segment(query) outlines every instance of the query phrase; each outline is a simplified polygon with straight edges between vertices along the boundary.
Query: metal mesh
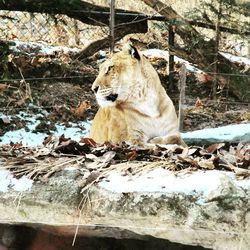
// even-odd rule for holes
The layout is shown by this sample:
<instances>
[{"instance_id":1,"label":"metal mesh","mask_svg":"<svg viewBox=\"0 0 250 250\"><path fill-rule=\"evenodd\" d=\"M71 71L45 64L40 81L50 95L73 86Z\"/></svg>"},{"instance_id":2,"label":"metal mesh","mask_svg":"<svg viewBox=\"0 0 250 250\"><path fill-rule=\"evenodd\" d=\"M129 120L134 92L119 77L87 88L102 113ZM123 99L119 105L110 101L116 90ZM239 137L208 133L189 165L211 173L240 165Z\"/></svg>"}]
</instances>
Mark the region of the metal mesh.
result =
<instances>
[{"instance_id":1,"label":"metal mesh","mask_svg":"<svg viewBox=\"0 0 250 250\"><path fill-rule=\"evenodd\" d=\"M86 25L74 19L69 18L64 15L52 15L36 13L32 13L15 11L0 11L0 39L8 40L12 40L16 39L20 41L25 41L36 42L41 41L56 45L75 46L84 45L90 41L98 38L108 34L108 28L102 27L102 28L94 26Z\"/></svg>"}]
</instances>

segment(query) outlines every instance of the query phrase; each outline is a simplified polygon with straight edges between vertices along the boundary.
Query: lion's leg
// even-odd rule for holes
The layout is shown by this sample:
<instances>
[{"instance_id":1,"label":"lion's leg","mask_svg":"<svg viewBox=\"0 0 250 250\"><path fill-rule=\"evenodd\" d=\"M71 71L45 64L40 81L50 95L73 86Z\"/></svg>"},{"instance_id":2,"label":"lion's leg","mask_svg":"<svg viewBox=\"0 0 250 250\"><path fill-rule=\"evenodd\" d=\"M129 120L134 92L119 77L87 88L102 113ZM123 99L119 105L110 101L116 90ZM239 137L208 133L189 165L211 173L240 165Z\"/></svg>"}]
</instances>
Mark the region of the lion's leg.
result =
<instances>
[{"instance_id":1,"label":"lion's leg","mask_svg":"<svg viewBox=\"0 0 250 250\"><path fill-rule=\"evenodd\" d=\"M155 137L149 140L149 143L158 144L175 144L180 145L184 147L187 147L186 143L183 140L180 135L181 134L172 134L170 135L158 137Z\"/></svg>"}]
</instances>

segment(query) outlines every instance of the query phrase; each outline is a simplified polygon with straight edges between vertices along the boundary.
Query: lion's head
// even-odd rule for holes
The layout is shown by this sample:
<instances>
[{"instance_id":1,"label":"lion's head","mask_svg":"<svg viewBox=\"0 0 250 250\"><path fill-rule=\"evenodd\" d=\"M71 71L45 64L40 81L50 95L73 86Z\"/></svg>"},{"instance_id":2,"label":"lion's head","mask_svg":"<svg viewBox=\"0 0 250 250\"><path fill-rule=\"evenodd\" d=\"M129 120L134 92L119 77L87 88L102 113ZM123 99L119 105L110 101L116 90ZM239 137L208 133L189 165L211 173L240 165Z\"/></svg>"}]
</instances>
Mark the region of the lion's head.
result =
<instances>
[{"instance_id":1,"label":"lion's head","mask_svg":"<svg viewBox=\"0 0 250 250\"><path fill-rule=\"evenodd\" d=\"M98 104L102 107L110 106L114 106L118 104L132 102L137 101L145 95L145 87L149 87L144 83L147 83L150 78L149 75L154 75L154 77L158 77L157 74L151 65L144 57L144 56L139 53L136 48L130 45L126 45L120 52L113 54L111 58L106 60L105 62L100 65L100 70L98 75L92 86L92 89L95 93Z\"/></svg>"}]
</instances>

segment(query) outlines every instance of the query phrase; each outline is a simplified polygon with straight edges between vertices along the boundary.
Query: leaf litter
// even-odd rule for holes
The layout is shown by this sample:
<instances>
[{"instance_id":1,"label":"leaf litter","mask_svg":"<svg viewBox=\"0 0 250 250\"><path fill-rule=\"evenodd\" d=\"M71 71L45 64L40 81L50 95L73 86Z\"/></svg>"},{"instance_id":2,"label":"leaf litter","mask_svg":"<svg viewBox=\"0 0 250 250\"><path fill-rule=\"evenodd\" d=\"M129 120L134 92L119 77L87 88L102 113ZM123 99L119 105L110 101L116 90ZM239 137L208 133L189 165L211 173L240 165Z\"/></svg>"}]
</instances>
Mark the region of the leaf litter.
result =
<instances>
[{"instance_id":1,"label":"leaf litter","mask_svg":"<svg viewBox=\"0 0 250 250\"><path fill-rule=\"evenodd\" d=\"M84 187L97 182L106 176L113 170L120 171L122 175L132 175L140 173L146 170L161 167L175 172L184 171L190 172L198 170L228 170L234 172L238 178L242 179L250 176L250 143L241 143L233 145L222 143L218 143L205 147L190 146L186 148L176 145L155 145L149 148L142 148L129 145L125 143L117 144L106 143L101 145L89 138L83 138L78 142L62 136L58 137L49 136L44 139L43 146L33 147L26 147L19 143L14 144L12 143L0 146L0 154L3 163L1 168L10 170L17 179L25 175L29 178L46 182L48 178L57 172L70 167L79 170L83 176L78 186Z\"/></svg>"}]
</instances>

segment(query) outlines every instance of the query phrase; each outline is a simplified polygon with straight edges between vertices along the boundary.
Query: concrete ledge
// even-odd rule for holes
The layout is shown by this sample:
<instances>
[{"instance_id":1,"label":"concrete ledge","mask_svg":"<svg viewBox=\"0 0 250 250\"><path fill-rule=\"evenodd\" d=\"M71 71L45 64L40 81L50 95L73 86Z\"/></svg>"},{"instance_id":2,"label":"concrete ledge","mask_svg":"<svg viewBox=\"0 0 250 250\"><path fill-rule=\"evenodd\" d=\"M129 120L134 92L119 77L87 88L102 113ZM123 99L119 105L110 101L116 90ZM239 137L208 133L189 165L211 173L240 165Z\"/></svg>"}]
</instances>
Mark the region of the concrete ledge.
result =
<instances>
[{"instance_id":1,"label":"concrete ledge","mask_svg":"<svg viewBox=\"0 0 250 250\"><path fill-rule=\"evenodd\" d=\"M108 177L97 184L91 186L82 193L78 184L82 177L79 170L62 171L50 178L47 183L35 182L27 190L17 191L10 187L4 192L0 192L0 224L23 224L33 227L43 228L67 235L74 235L78 227L78 235L121 238L137 238L141 239L150 236L188 245L198 245L209 248L218 249L250 249L250 180L236 180L234 173L214 170L177 174L161 168L157 168L133 175L123 175L117 170L113 170ZM83 204L80 211L78 204Z\"/></svg>"}]
</instances>

